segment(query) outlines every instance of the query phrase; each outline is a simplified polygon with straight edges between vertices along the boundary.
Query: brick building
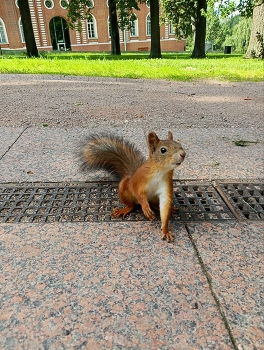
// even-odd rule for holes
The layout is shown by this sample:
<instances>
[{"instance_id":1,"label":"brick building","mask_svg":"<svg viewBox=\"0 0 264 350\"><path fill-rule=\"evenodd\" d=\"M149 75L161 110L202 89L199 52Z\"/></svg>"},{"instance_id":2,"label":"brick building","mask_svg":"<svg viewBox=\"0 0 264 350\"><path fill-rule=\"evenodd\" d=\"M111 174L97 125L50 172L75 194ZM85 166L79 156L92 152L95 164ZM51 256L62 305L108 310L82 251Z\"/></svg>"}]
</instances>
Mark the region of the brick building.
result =
<instances>
[{"instance_id":1,"label":"brick building","mask_svg":"<svg viewBox=\"0 0 264 350\"><path fill-rule=\"evenodd\" d=\"M54 50L89 51L111 51L111 46L109 33L108 10L107 0L91 0L92 7L92 19L82 21L82 31L79 32L68 28L66 22L67 15L66 4L66 0L28 0L30 9L34 33L37 46L40 51L45 50L49 51ZM25 42L17 0L0 0L0 41L1 49L20 50L25 48ZM120 32L121 51L150 51L150 10L147 3L139 5L141 11L135 11L135 19L131 24L131 28ZM173 28L169 23L160 26L161 48L162 51L185 51L185 40L176 40L173 32Z\"/></svg>"}]
</instances>

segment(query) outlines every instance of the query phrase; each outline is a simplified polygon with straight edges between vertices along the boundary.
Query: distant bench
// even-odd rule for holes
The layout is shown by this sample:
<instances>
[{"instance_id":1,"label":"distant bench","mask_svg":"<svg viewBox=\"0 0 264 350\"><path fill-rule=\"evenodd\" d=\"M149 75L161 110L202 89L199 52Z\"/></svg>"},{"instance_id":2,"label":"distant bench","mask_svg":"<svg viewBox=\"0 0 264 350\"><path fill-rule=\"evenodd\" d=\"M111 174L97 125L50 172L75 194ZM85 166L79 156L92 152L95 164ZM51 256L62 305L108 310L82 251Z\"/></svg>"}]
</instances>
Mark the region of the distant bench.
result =
<instances>
[{"instance_id":1,"label":"distant bench","mask_svg":"<svg viewBox=\"0 0 264 350\"><path fill-rule=\"evenodd\" d=\"M137 51L149 51L148 47L141 47L137 49L139 50Z\"/></svg>"}]
</instances>

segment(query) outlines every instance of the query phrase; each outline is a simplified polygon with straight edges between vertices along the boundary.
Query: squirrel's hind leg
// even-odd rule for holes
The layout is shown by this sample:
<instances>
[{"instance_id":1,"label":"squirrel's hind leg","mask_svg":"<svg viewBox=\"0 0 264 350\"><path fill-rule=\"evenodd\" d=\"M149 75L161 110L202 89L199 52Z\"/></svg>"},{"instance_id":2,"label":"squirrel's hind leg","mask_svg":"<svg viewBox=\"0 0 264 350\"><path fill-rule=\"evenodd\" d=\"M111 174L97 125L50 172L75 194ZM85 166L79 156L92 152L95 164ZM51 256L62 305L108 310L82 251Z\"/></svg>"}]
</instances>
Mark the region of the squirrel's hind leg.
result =
<instances>
[{"instance_id":1,"label":"squirrel's hind leg","mask_svg":"<svg viewBox=\"0 0 264 350\"><path fill-rule=\"evenodd\" d=\"M124 217L125 216L135 208L135 202L136 200L129 190L129 181L130 177L128 176L121 180L121 181L119 185L119 197L121 201L126 207L124 208L114 208L112 212L112 215L117 218L122 216Z\"/></svg>"},{"instance_id":2,"label":"squirrel's hind leg","mask_svg":"<svg viewBox=\"0 0 264 350\"><path fill-rule=\"evenodd\" d=\"M114 217L118 218L122 216L124 217L130 212L134 209L134 205L133 207L118 208L114 208L112 212L112 214Z\"/></svg>"}]
</instances>

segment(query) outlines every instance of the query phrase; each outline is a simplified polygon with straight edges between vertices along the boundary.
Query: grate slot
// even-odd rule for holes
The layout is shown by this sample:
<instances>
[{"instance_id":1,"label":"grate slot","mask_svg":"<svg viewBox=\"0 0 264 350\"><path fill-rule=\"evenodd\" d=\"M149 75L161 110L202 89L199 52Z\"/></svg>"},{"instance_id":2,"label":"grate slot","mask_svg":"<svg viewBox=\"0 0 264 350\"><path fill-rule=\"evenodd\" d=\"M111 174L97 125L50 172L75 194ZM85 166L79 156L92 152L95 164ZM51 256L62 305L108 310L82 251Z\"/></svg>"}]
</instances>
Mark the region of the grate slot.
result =
<instances>
[{"instance_id":1,"label":"grate slot","mask_svg":"<svg viewBox=\"0 0 264 350\"><path fill-rule=\"evenodd\" d=\"M260 220L264 220L264 185L260 183L229 183L219 182L219 186L222 191L237 213L240 219Z\"/></svg>"}]
</instances>

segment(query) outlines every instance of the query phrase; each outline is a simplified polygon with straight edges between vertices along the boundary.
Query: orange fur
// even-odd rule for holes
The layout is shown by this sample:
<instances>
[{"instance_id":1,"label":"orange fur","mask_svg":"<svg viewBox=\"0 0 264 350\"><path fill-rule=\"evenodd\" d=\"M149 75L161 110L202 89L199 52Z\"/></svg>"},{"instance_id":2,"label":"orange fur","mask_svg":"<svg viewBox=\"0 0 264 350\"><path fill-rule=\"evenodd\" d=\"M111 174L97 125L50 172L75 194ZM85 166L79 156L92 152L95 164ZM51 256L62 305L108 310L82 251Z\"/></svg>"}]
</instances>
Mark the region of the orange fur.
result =
<instances>
[{"instance_id":1,"label":"orange fur","mask_svg":"<svg viewBox=\"0 0 264 350\"><path fill-rule=\"evenodd\" d=\"M185 157L185 152L180 143L173 141L172 133L169 131L167 140L160 140L154 132L150 132L148 136L149 157L144 163L134 146L120 138L115 138L112 134L110 137L97 135L92 137L91 141L86 144L84 148L82 157L85 163L95 168L102 168L109 169L122 178L119 184L119 198L126 208L115 208L111 214L116 217L124 216L134 209L136 202L140 203L144 215L150 220L154 220L155 215L151 207L155 209L159 206L162 226L162 238L171 243L174 239L173 235L168 229L170 215L176 208L172 207L173 187L173 174L174 168L180 165ZM118 158L121 154L121 159L119 164ZM102 155L100 158L100 148Z\"/></svg>"}]
</instances>

